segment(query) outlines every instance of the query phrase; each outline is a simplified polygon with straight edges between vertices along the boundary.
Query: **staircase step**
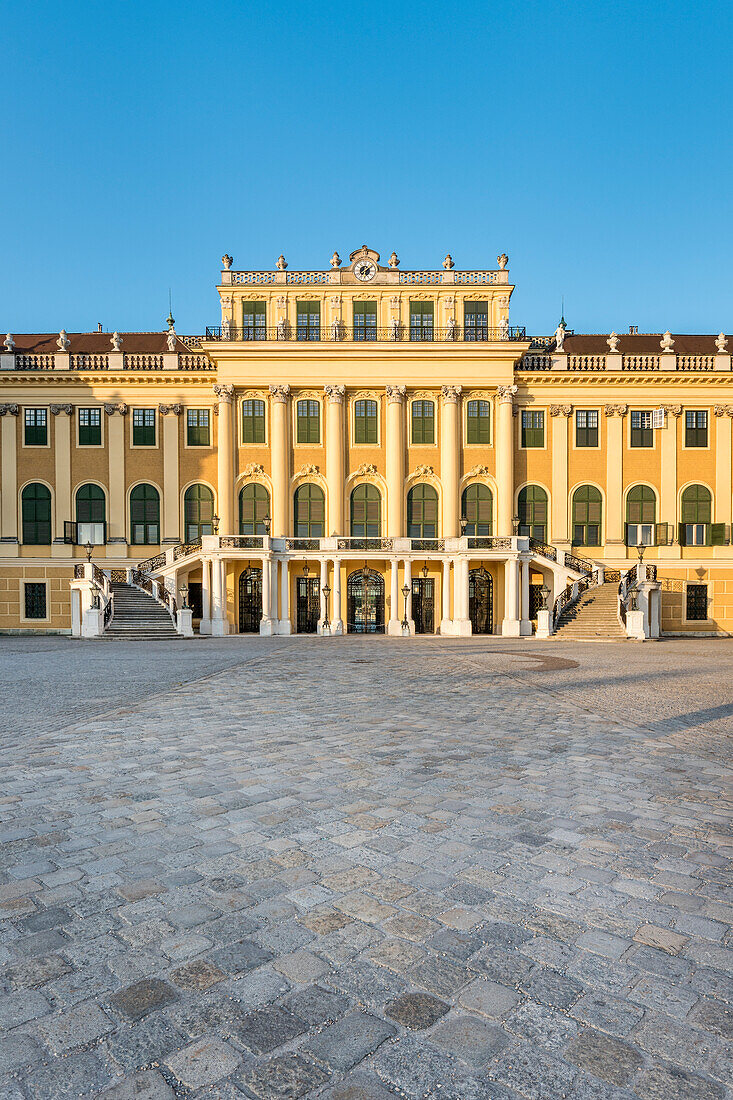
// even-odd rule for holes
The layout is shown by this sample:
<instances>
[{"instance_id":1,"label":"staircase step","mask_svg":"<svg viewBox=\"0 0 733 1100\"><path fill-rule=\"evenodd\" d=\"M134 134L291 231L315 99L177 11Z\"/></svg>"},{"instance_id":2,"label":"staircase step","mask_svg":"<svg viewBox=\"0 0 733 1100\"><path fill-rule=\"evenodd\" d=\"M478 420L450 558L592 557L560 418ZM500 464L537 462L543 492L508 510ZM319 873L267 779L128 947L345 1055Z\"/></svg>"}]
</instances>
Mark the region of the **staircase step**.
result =
<instances>
[{"instance_id":1,"label":"staircase step","mask_svg":"<svg viewBox=\"0 0 733 1100\"><path fill-rule=\"evenodd\" d=\"M126 584L115 582L111 587L114 597L114 616L104 636L118 640L173 640L181 637L176 630L170 614L153 597L142 591Z\"/></svg>"}]
</instances>

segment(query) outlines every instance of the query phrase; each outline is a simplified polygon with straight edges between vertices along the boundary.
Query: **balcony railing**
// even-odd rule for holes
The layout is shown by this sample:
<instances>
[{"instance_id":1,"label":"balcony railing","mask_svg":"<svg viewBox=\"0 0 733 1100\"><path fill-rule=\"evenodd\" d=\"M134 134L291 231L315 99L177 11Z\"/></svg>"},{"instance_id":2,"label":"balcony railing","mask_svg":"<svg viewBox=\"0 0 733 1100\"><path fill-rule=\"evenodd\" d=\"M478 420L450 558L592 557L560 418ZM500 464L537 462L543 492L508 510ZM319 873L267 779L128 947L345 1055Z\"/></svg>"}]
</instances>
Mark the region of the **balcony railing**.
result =
<instances>
[{"instance_id":1,"label":"balcony railing","mask_svg":"<svg viewBox=\"0 0 733 1100\"><path fill-rule=\"evenodd\" d=\"M512 539L508 537L485 536L468 536L468 550L512 550Z\"/></svg>"},{"instance_id":2,"label":"balcony railing","mask_svg":"<svg viewBox=\"0 0 733 1100\"><path fill-rule=\"evenodd\" d=\"M372 537L360 538L356 537L350 537L346 538L339 538L337 542L338 550L351 551L377 551L382 550L391 551L395 542L392 538Z\"/></svg>"},{"instance_id":3,"label":"balcony railing","mask_svg":"<svg viewBox=\"0 0 733 1100\"><path fill-rule=\"evenodd\" d=\"M527 332L523 326L494 327L480 326L467 328L459 325L444 327L421 328L402 325L386 328L373 326L351 327L335 324L327 327L288 326L258 326L242 328L230 326L211 326L206 329L206 339L214 341L248 342L282 341L307 342L346 342L363 343L386 342L448 342L477 343L512 341L525 341Z\"/></svg>"}]
</instances>

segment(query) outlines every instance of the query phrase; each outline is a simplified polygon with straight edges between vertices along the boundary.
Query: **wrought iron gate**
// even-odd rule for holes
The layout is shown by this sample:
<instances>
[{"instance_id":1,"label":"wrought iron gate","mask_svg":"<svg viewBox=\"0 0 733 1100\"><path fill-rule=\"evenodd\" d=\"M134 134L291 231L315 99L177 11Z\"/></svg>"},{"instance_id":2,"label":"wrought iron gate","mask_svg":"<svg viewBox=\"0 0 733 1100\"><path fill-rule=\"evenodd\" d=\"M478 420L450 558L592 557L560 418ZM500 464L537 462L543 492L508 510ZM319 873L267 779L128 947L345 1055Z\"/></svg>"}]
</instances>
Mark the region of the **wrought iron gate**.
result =
<instances>
[{"instance_id":1,"label":"wrought iron gate","mask_svg":"<svg viewBox=\"0 0 733 1100\"><path fill-rule=\"evenodd\" d=\"M490 573L482 568L469 571L469 615L472 625L472 633L477 634L493 634L493 580Z\"/></svg>"},{"instance_id":2,"label":"wrought iron gate","mask_svg":"<svg viewBox=\"0 0 733 1100\"><path fill-rule=\"evenodd\" d=\"M317 633L320 611L319 578L298 576L297 581L297 619L296 624L298 633Z\"/></svg>"},{"instance_id":3,"label":"wrought iron gate","mask_svg":"<svg viewBox=\"0 0 733 1100\"><path fill-rule=\"evenodd\" d=\"M384 578L378 572L365 568L352 573L348 578L347 585L347 633L384 633Z\"/></svg>"},{"instance_id":4,"label":"wrought iron gate","mask_svg":"<svg viewBox=\"0 0 733 1100\"><path fill-rule=\"evenodd\" d=\"M239 632L250 633L259 633L262 614L262 569L247 569L240 574L239 583Z\"/></svg>"},{"instance_id":5,"label":"wrought iron gate","mask_svg":"<svg viewBox=\"0 0 733 1100\"><path fill-rule=\"evenodd\" d=\"M434 634L434 580L430 578L412 578L412 616L415 626L415 634Z\"/></svg>"}]
</instances>

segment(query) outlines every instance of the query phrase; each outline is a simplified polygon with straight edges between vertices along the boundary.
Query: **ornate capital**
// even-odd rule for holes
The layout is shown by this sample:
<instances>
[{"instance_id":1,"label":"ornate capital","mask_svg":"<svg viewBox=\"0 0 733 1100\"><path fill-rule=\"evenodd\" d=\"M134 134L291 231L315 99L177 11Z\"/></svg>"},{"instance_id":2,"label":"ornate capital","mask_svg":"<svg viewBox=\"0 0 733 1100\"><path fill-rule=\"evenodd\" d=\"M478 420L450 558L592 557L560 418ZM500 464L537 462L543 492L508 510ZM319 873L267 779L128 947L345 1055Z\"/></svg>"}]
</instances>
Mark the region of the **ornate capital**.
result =
<instances>
[{"instance_id":1,"label":"ornate capital","mask_svg":"<svg viewBox=\"0 0 733 1100\"><path fill-rule=\"evenodd\" d=\"M71 416L73 412L73 406L70 404L51 404L49 407L52 415L57 416L62 413Z\"/></svg>"},{"instance_id":2,"label":"ornate capital","mask_svg":"<svg viewBox=\"0 0 733 1100\"><path fill-rule=\"evenodd\" d=\"M406 394L406 387L403 385L387 385L386 390L388 403L401 403L405 400Z\"/></svg>"},{"instance_id":3,"label":"ornate capital","mask_svg":"<svg viewBox=\"0 0 733 1100\"><path fill-rule=\"evenodd\" d=\"M290 386L286 384L269 385L269 391L275 403L287 403L290 395Z\"/></svg>"},{"instance_id":4,"label":"ornate capital","mask_svg":"<svg viewBox=\"0 0 733 1100\"><path fill-rule=\"evenodd\" d=\"M180 416L183 410L182 404L160 404L159 409L160 415L165 416L171 414L176 416Z\"/></svg>"},{"instance_id":5,"label":"ornate capital","mask_svg":"<svg viewBox=\"0 0 733 1100\"><path fill-rule=\"evenodd\" d=\"M443 385L441 388L441 393L444 403L456 403L459 401L462 390L461 385Z\"/></svg>"},{"instance_id":6,"label":"ornate capital","mask_svg":"<svg viewBox=\"0 0 733 1100\"><path fill-rule=\"evenodd\" d=\"M345 396L345 385L328 385L324 387L324 391L330 403L342 404Z\"/></svg>"},{"instance_id":7,"label":"ornate capital","mask_svg":"<svg viewBox=\"0 0 733 1100\"><path fill-rule=\"evenodd\" d=\"M129 407L127 403L122 402L117 404L117 409L120 415L123 416L127 415Z\"/></svg>"},{"instance_id":8,"label":"ornate capital","mask_svg":"<svg viewBox=\"0 0 733 1100\"><path fill-rule=\"evenodd\" d=\"M714 415L717 417L727 416L733 418L733 406L729 405L714 405Z\"/></svg>"},{"instance_id":9,"label":"ornate capital","mask_svg":"<svg viewBox=\"0 0 733 1100\"><path fill-rule=\"evenodd\" d=\"M675 404L667 404L661 406L667 413L678 419L682 412L682 406Z\"/></svg>"},{"instance_id":10,"label":"ornate capital","mask_svg":"<svg viewBox=\"0 0 733 1100\"><path fill-rule=\"evenodd\" d=\"M19 405L15 403L9 403L0 405L0 417L8 414L16 417L19 413Z\"/></svg>"},{"instance_id":11,"label":"ornate capital","mask_svg":"<svg viewBox=\"0 0 733 1100\"><path fill-rule=\"evenodd\" d=\"M258 463L249 463L243 467L242 474L246 477L250 477L259 476L264 474L264 467Z\"/></svg>"},{"instance_id":12,"label":"ornate capital","mask_svg":"<svg viewBox=\"0 0 733 1100\"><path fill-rule=\"evenodd\" d=\"M507 403L511 404L518 388L516 385L505 385L497 388L496 398L500 404Z\"/></svg>"},{"instance_id":13,"label":"ornate capital","mask_svg":"<svg viewBox=\"0 0 733 1100\"><path fill-rule=\"evenodd\" d=\"M233 384L223 384L214 384L213 390L219 401L225 403L232 403L234 396L234 388Z\"/></svg>"},{"instance_id":14,"label":"ornate capital","mask_svg":"<svg viewBox=\"0 0 733 1100\"><path fill-rule=\"evenodd\" d=\"M623 404L617 405L608 404L604 406L604 410L606 417L618 416L622 417L626 415L628 411L628 405Z\"/></svg>"},{"instance_id":15,"label":"ornate capital","mask_svg":"<svg viewBox=\"0 0 733 1100\"><path fill-rule=\"evenodd\" d=\"M550 417L557 417L561 416L568 417L572 416L572 405L550 405Z\"/></svg>"}]
</instances>

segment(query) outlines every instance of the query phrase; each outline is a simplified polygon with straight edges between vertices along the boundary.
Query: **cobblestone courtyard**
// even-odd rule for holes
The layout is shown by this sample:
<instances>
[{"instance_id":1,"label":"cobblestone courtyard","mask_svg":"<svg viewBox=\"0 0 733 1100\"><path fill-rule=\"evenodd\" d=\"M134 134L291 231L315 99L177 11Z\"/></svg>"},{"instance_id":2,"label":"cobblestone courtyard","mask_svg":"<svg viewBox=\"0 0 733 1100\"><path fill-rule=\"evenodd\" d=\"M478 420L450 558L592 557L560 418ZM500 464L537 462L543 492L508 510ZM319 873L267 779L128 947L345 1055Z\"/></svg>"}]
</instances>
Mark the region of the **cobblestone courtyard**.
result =
<instances>
[{"instance_id":1,"label":"cobblestone courtyard","mask_svg":"<svg viewBox=\"0 0 733 1100\"><path fill-rule=\"evenodd\" d=\"M391 1096L453 1100L714 1100L731 1096L733 1012L730 747L733 728L733 641L671 641L656 645L586 645L490 640L254 638L148 644L0 638L3 746L0 774L0 1097L5 1100L217 1098L383 1100Z\"/></svg>"}]
</instances>

